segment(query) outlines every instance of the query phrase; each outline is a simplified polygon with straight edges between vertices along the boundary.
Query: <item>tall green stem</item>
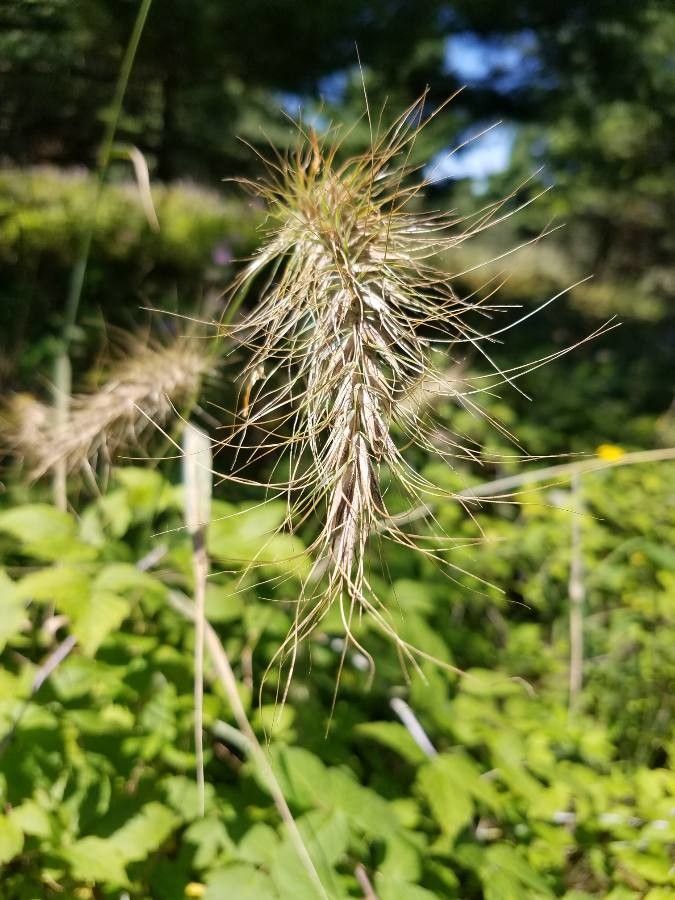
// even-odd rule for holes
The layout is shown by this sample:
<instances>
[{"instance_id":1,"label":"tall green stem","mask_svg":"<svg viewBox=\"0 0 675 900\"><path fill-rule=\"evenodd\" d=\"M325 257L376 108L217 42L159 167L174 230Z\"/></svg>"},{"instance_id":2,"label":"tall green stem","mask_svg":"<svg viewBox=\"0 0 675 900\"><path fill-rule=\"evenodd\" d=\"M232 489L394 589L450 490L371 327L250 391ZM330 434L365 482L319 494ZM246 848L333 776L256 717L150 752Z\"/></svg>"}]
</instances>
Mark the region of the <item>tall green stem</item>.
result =
<instances>
[{"instance_id":1,"label":"tall green stem","mask_svg":"<svg viewBox=\"0 0 675 900\"><path fill-rule=\"evenodd\" d=\"M118 75L111 110L97 158L97 170L96 191L89 220L81 238L77 259L72 270L67 299L62 335L62 352L67 353L72 338L80 303L93 237L96 220L115 137L130 76L140 40L150 8L152 0L142 0Z\"/></svg>"},{"instance_id":2,"label":"tall green stem","mask_svg":"<svg viewBox=\"0 0 675 900\"><path fill-rule=\"evenodd\" d=\"M79 309L90 253L97 216L124 99L139 43L148 15L152 0L142 0L134 24L118 76L111 110L97 158L96 190L88 221L82 233L77 257L72 270L66 302L60 349L55 361L53 379L55 387L55 419L61 423L68 413L71 387L70 378L71 370L69 352ZM53 479L53 491L55 506L65 510L67 503L66 480L67 474L65 461L56 466Z\"/></svg>"}]
</instances>

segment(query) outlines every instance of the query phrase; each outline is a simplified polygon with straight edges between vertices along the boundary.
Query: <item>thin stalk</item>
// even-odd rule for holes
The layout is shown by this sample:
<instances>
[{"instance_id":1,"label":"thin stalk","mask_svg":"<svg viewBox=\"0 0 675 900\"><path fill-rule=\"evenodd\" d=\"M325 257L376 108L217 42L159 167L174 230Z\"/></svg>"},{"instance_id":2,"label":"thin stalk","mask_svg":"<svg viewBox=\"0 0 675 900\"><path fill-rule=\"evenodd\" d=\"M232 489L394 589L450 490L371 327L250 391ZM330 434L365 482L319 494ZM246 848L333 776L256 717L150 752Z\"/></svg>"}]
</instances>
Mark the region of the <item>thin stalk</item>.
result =
<instances>
[{"instance_id":1,"label":"thin stalk","mask_svg":"<svg viewBox=\"0 0 675 900\"><path fill-rule=\"evenodd\" d=\"M583 506L580 474L575 474L572 479L571 542L571 555L568 592L570 601L569 628L570 657L569 662L569 713L574 712L578 706L583 683L584 629L583 615L585 596L582 550L581 517Z\"/></svg>"},{"instance_id":2,"label":"thin stalk","mask_svg":"<svg viewBox=\"0 0 675 900\"><path fill-rule=\"evenodd\" d=\"M267 756L250 723L238 692L236 679L227 655L215 631L207 621L205 627L205 642L218 677L226 693L239 729L248 741L252 757L269 790L279 814L286 827L296 852L315 888L318 896L325 900L329 898L310 855ZM170 592L168 600L171 606L185 617L194 621L196 612L192 605L175 592Z\"/></svg>"},{"instance_id":3,"label":"thin stalk","mask_svg":"<svg viewBox=\"0 0 675 900\"><path fill-rule=\"evenodd\" d=\"M378 900L378 896L375 891L371 882L367 871L363 865L360 862L355 869L355 876L363 893L363 900Z\"/></svg>"},{"instance_id":4,"label":"thin stalk","mask_svg":"<svg viewBox=\"0 0 675 900\"><path fill-rule=\"evenodd\" d=\"M559 477L564 478L632 464L641 464L662 461L675 460L675 447L629 453L615 460L606 461L596 459L545 467L537 470L503 478L473 488L469 488L459 494L460 498L467 498L492 496L499 492L508 491L512 488Z\"/></svg>"},{"instance_id":5,"label":"thin stalk","mask_svg":"<svg viewBox=\"0 0 675 900\"><path fill-rule=\"evenodd\" d=\"M119 72L109 117L97 159L97 171L96 192L89 221L82 235L78 256L71 275L62 335L63 353L67 353L72 337L73 329L76 321L85 278L97 215L124 99L140 40L150 8L152 0L142 0L137 15Z\"/></svg>"},{"instance_id":6,"label":"thin stalk","mask_svg":"<svg viewBox=\"0 0 675 900\"><path fill-rule=\"evenodd\" d=\"M60 353L55 362L53 393L53 410L54 426L57 431L62 430L66 425L69 413L72 384L72 371L69 356L64 353ZM59 461L54 468L52 479L52 486L54 505L62 511L67 511L67 461L64 459Z\"/></svg>"},{"instance_id":7,"label":"thin stalk","mask_svg":"<svg viewBox=\"0 0 675 900\"><path fill-rule=\"evenodd\" d=\"M622 466L675 460L675 447L629 453L615 460L605 461L596 459L545 467L494 480L459 492L455 495L456 499L474 499L485 498L493 500L504 499L517 488L531 484L535 485L545 481L566 480L577 475L599 472ZM398 526L428 517L438 504L431 501L411 510L383 521L380 527L385 530L391 524Z\"/></svg>"},{"instance_id":8,"label":"thin stalk","mask_svg":"<svg viewBox=\"0 0 675 900\"><path fill-rule=\"evenodd\" d=\"M208 435L187 422L183 437L183 479L186 527L192 538L192 557L194 584L195 630L194 667L194 732L197 782L201 816L205 814L205 790L203 736L203 693L204 671L205 602L207 580L209 571L209 562L206 544L207 527L210 517L212 486L211 470L212 466L211 444Z\"/></svg>"},{"instance_id":9,"label":"thin stalk","mask_svg":"<svg viewBox=\"0 0 675 900\"><path fill-rule=\"evenodd\" d=\"M61 337L61 347L55 361L54 372L54 383L61 399L56 402L57 418L60 423L63 410L67 416L70 388L70 377L66 393L60 380L66 371L70 373L69 350L78 313L86 274L96 220L124 99L139 43L151 5L152 0L142 0L119 72L112 104L111 114L105 130L97 161L96 193L88 222L82 234L77 257L71 273ZM58 464L53 479L54 502L58 508L65 509L67 504L66 469L65 464Z\"/></svg>"},{"instance_id":10,"label":"thin stalk","mask_svg":"<svg viewBox=\"0 0 675 900\"><path fill-rule=\"evenodd\" d=\"M427 757L432 758L438 754L438 752L408 703L399 697L395 697L390 700L390 707L401 721L417 745Z\"/></svg>"},{"instance_id":11,"label":"thin stalk","mask_svg":"<svg viewBox=\"0 0 675 900\"><path fill-rule=\"evenodd\" d=\"M194 731L198 795L201 815L205 815L205 787L203 733L204 660L205 596L209 565L205 542L205 527L193 535L193 568L195 584L194 600L195 608L194 690L194 698L195 714Z\"/></svg>"}]
</instances>

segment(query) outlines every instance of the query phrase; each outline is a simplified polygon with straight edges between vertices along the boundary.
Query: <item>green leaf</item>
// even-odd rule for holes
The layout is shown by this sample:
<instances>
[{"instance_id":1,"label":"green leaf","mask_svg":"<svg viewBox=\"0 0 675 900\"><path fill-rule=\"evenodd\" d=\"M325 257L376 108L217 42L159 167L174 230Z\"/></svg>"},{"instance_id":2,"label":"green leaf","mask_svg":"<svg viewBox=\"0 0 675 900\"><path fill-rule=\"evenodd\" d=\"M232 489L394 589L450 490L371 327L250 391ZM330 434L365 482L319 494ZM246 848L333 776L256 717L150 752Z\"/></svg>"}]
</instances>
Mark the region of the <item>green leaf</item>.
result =
<instances>
[{"instance_id":1,"label":"green leaf","mask_svg":"<svg viewBox=\"0 0 675 900\"><path fill-rule=\"evenodd\" d=\"M131 732L135 723L135 718L133 714L127 707L111 703L104 706L101 710L89 709L72 710L68 712L68 720L74 722L82 733L90 735L103 735L107 734L119 736L125 732Z\"/></svg>"},{"instance_id":2,"label":"green leaf","mask_svg":"<svg viewBox=\"0 0 675 900\"><path fill-rule=\"evenodd\" d=\"M93 559L97 555L95 549L79 540L76 522L70 515L47 504L26 504L0 513L0 530L11 535L20 542L25 553L36 558L51 561L84 561Z\"/></svg>"},{"instance_id":3,"label":"green leaf","mask_svg":"<svg viewBox=\"0 0 675 900\"><path fill-rule=\"evenodd\" d=\"M407 579L399 579L391 586L391 607L393 611L402 611L406 616L412 613L426 614L433 611L434 605L432 586L422 581L415 581Z\"/></svg>"},{"instance_id":4,"label":"green leaf","mask_svg":"<svg viewBox=\"0 0 675 900\"><path fill-rule=\"evenodd\" d=\"M315 810L300 817L297 821L298 828L312 858L323 864L330 866L338 863L346 853L349 841L350 831L347 817L345 813L339 810L324 811L320 810Z\"/></svg>"},{"instance_id":5,"label":"green leaf","mask_svg":"<svg viewBox=\"0 0 675 900\"><path fill-rule=\"evenodd\" d=\"M130 606L128 601L108 591L93 592L90 578L83 570L71 565L55 565L25 576L17 585L17 592L20 597L41 602L53 602L58 610L70 618L70 629L86 654L93 655L107 635L119 626L128 614Z\"/></svg>"},{"instance_id":6,"label":"green leaf","mask_svg":"<svg viewBox=\"0 0 675 900\"><path fill-rule=\"evenodd\" d=\"M660 885L667 885L672 883L672 861L664 849L657 852L647 852L626 847L615 850L617 858L623 866L651 884Z\"/></svg>"},{"instance_id":7,"label":"green leaf","mask_svg":"<svg viewBox=\"0 0 675 900\"><path fill-rule=\"evenodd\" d=\"M200 801L199 792L194 778L190 778L183 775L176 775L163 778L160 785L167 803L180 817L184 821L191 821L200 818ZM215 790L212 784L205 784L205 807L207 811L213 803L215 795Z\"/></svg>"},{"instance_id":8,"label":"green leaf","mask_svg":"<svg viewBox=\"0 0 675 900\"><path fill-rule=\"evenodd\" d=\"M257 823L248 830L239 843L237 850L238 858L245 862L269 867L275 859L280 842L280 838L274 829L263 823Z\"/></svg>"},{"instance_id":9,"label":"green leaf","mask_svg":"<svg viewBox=\"0 0 675 900\"><path fill-rule=\"evenodd\" d=\"M339 768L328 768L313 754L301 748L277 745L272 748L273 767L288 802L293 805L305 809L312 807L324 810L338 810L344 813L352 825L374 837L381 838L397 830L397 824L388 803L375 792L358 784L348 772Z\"/></svg>"},{"instance_id":10,"label":"green leaf","mask_svg":"<svg viewBox=\"0 0 675 900\"><path fill-rule=\"evenodd\" d=\"M121 851L111 840L93 836L83 838L61 853L69 864L73 878L82 881L106 884L117 887L126 887L128 883L123 855Z\"/></svg>"},{"instance_id":11,"label":"green leaf","mask_svg":"<svg viewBox=\"0 0 675 900\"><path fill-rule=\"evenodd\" d=\"M421 860L420 849L412 843L412 838L419 838L419 834L409 833L393 834L387 839L385 856L377 871L383 876L394 881L401 881L414 882L418 880L421 874Z\"/></svg>"},{"instance_id":12,"label":"green leaf","mask_svg":"<svg viewBox=\"0 0 675 900\"><path fill-rule=\"evenodd\" d=\"M280 896L276 891L272 881L269 876L253 867L245 864L235 864L224 869L218 870L210 874L207 880L207 888L202 900L224 900L228 898L239 900L280 900Z\"/></svg>"},{"instance_id":13,"label":"green leaf","mask_svg":"<svg viewBox=\"0 0 675 900\"><path fill-rule=\"evenodd\" d=\"M339 810L326 811L322 810L315 810L298 818L297 823L303 842L316 869L318 876L331 898L337 898L343 895L339 888L336 874L332 867L340 861L346 852L349 841L350 833L347 816ZM288 834L278 847L269 872L281 897L288 897L292 896L298 900L314 900L317 896L317 888L302 862Z\"/></svg>"},{"instance_id":14,"label":"green leaf","mask_svg":"<svg viewBox=\"0 0 675 900\"><path fill-rule=\"evenodd\" d=\"M409 882L384 875L378 872L375 877L375 887L379 900L438 900L438 895L422 887Z\"/></svg>"},{"instance_id":15,"label":"green leaf","mask_svg":"<svg viewBox=\"0 0 675 900\"><path fill-rule=\"evenodd\" d=\"M467 671L465 676L460 683L462 690L466 693L483 697L504 697L522 693L524 687L506 674L495 670L473 668Z\"/></svg>"},{"instance_id":16,"label":"green leaf","mask_svg":"<svg viewBox=\"0 0 675 900\"><path fill-rule=\"evenodd\" d=\"M27 615L24 601L19 594L13 581L0 568L0 653L4 649L8 641L19 634L27 619Z\"/></svg>"},{"instance_id":17,"label":"green leaf","mask_svg":"<svg viewBox=\"0 0 675 900\"><path fill-rule=\"evenodd\" d=\"M520 900L524 893L524 888L528 888L532 893L527 896L538 897L551 897L553 894L544 880L514 848L505 843L489 846L485 852L479 873L485 890L486 896L490 900L498 900L498 896L505 900Z\"/></svg>"},{"instance_id":18,"label":"green leaf","mask_svg":"<svg viewBox=\"0 0 675 900\"><path fill-rule=\"evenodd\" d=\"M492 781L485 777L471 757L461 751L456 751L451 753L439 755L435 761L435 765L447 772L447 777L460 783L465 790L477 801L481 802L493 812L498 813L502 808L502 800Z\"/></svg>"},{"instance_id":19,"label":"green leaf","mask_svg":"<svg viewBox=\"0 0 675 900\"><path fill-rule=\"evenodd\" d=\"M327 774L326 768L318 757L308 751L298 747L290 747L283 745L275 745L272 749L272 760L275 773L288 803L298 808L325 807L330 801L326 794Z\"/></svg>"},{"instance_id":20,"label":"green leaf","mask_svg":"<svg viewBox=\"0 0 675 900\"><path fill-rule=\"evenodd\" d=\"M125 596L134 601L151 598L153 602L160 602L166 597L166 587L159 579L141 570L134 565L128 563L114 562L101 567L94 580L93 587L94 591L103 591Z\"/></svg>"},{"instance_id":21,"label":"green leaf","mask_svg":"<svg viewBox=\"0 0 675 900\"><path fill-rule=\"evenodd\" d=\"M82 521L83 534L95 536L97 520L102 521L113 536L119 538L123 537L129 529L133 520L133 513L127 492L122 489L110 491L98 500L97 504L88 511L90 515Z\"/></svg>"},{"instance_id":22,"label":"green leaf","mask_svg":"<svg viewBox=\"0 0 675 900\"><path fill-rule=\"evenodd\" d=\"M17 822L6 816L0 815L0 865L8 863L22 851L24 843L24 836Z\"/></svg>"},{"instance_id":23,"label":"green leaf","mask_svg":"<svg viewBox=\"0 0 675 900\"><path fill-rule=\"evenodd\" d=\"M462 781L460 773L453 767L451 757L439 756L430 761L418 774L417 787L426 800L438 824L445 835L452 841L472 820L474 813L474 806L470 792Z\"/></svg>"},{"instance_id":24,"label":"green leaf","mask_svg":"<svg viewBox=\"0 0 675 900\"><path fill-rule=\"evenodd\" d=\"M197 871L204 871L212 868L217 859L222 856L226 850L230 856L234 851L234 845L223 823L217 816L213 815L197 819L186 830L184 836L186 842L196 849L191 863Z\"/></svg>"},{"instance_id":25,"label":"green leaf","mask_svg":"<svg viewBox=\"0 0 675 900\"><path fill-rule=\"evenodd\" d=\"M167 807L157 802L152 802L145 805L140 812L130 819L108 839L109 843L117 849L125 863L141 861L160 847L179 824L179 817Z\"/></svg>"},{"instance_id":26,"label":"green leaf","mask_svg":"<svg viewBox=\"0 0 675 900\"><path fill-rule=\"evenodd\" d=\"M317 886L300 859L296 850L289 842L284 842L280 847L270 871L270 876L279 896L283 898L292 897L296 900L316 900L319 895ZM339 891L334 873L314 860L318 876L328 895L332 900L341 900L345 895Z\"/></svg>"},{"instance_id":27,"label":"green leaf","mask_svg":"<svg viewBox=\"0 0 675 900\"><path fill-rule=\"evenodd\" d=\"M277 530L286 517L285 504L276 501L258 505L244 504L235 513L229 512L218 518L220 506L214 507L214 518L209 526L207 539L210 554L225 564L244 566L251 561L270 569L300 576L307 575L311 565L302 541L294 535Z\"/></svg>"},{"instance_id":28,"label":"green leaf","mask_svg":"<svg viewBox=\"0 0 675 900\"><path fill-rule=\"evenodd\" d=\"M276 531L284 523L287 513L285 504L278 501L268 501L263 503L251 504L241 504L236 513L230 520L231 526L239 535L245 538L259 539Z\"/></svg>"},{"instance_id":29,"label":"green leaf","mask_svg":"<svg viewBox=\"0 0 675 900\"><path fill-rule=\"evenodd\" d=\"M137 466L115 468L114 476L115 481L125 489L127 496L127 501L136 519L154 515L166 508L174 498L170 486L156 469Z\"/></svg>"},{"instance_id":30,"label":"green leaf","mask_svg":"<svg viewBox=\"0 0 675 900\"><path fill-rule=\"evenodd\" d=\"M425 762L427 757L404 726L395 722L371 722L359 724L354 730L355 734L372 740L395 751L403 758L414 765Z\"/></svg>"},{"instance_id":31,"label":"green leaf","mask_svg":"<svg viewBox=\"0 0 675 900\"><path fill-rule=\"evenodd\" d=\"M215 583L211 582L207 585L205 601L205 611L208 620L213 623L225 623L241 619L244 612L244 594L238 582L233 581L229 584Z\"/></svg>"},{"instance_id":32,"label":"green leaf","mask_svg":"<svg viewBox=\"0 0 675 900\"><path fill-rule=\"evenodd\" d=\"M54 565L26 575L17 584L16 589L19 596L28 600L55 604L61 612L69 616L77 615L87 602L91 587L90 578L81 568L70 565Z\"/></svg>"},{"instance_id":33,"label":"green leaf","mask_svg":"<svg viewBox=\"0 0 675 900\"><path fill-rule=\"evenodd\" d=\"M77 639L84 653L93 656L101 644L110 633L117 629L127 616L129 612L130 605L127 600L107 592L99 592L91 595L89 602L84 607L71 621L70 630Z\"/></svg>"},{"instance_id":34,"label":"green leaf","mask_svg":"<svg viewBox=\"0 0 675 900\"><path fill-rule=\"evenodd\" d=\"M49 817L42 807L32 800L26 800L21 804L13 808L8 815L10 822L16 826L19 830L25 834L42 838L48 838L51 833L51 826Z\"/></svg>"}]
</instances>

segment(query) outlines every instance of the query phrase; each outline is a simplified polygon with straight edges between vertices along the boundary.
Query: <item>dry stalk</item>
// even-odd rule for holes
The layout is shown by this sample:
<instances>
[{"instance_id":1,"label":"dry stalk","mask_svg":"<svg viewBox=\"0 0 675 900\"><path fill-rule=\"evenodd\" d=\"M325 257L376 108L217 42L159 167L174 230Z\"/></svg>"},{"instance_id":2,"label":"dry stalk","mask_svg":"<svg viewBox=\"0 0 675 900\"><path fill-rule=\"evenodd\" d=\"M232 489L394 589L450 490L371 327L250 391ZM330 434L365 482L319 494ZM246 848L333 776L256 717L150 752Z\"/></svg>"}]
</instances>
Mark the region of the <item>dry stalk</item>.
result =
<instances>
[{"instance_id":1,"label":"dry stalk","mask_svg":"<svg viewBox=\"0 0 675 900\"><path fill-rule=\"evenodd\" d=\"M569 618L570 651L569 668L569 707L570 713L577 708L583 683L584 627L584 607L585 593L582 549L581 517L583 513L583 503L580 474L576 474L572 477L571 486L572 493L570 565L568 591L570 605Z\"/></svg>"},{"instance_id":2,"label":"dry stalk","mask_svg":"<svg viewBox=\"0 0 675 900\"><path fill-rule=\"evenodd\" d=\"M188 421L183 432L183 483L186 526L192 541L192 557L194 585L195 627L194 672L194 729L198 793L202 817L205 810L205 790L203 732L203 706L205 615L205 603L209 564L206 542L207 529L210 518L212 487L212 458L210 437Z\"/></svg>"}]
</instances>

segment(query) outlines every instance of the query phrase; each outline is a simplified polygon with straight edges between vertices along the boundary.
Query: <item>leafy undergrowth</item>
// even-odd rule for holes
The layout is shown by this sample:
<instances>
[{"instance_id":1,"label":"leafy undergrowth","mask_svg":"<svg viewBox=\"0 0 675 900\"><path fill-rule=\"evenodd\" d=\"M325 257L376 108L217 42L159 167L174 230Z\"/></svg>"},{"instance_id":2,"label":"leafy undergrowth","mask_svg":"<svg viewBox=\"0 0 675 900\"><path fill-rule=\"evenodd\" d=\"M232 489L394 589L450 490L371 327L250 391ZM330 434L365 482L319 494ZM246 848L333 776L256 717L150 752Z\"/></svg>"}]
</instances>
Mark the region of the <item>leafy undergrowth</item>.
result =
<instances>
[{"instance_id":1,"label":"leafy undergrowth","mask_svg":"<svg viewBox=\"0 0 675 900\"><path fill-rule=\"evenodd\" d=\"M379 664L370 690L362 656L348 654L334 713L329 715L341 651L341 625L329 617L301 652L287 704L279 710L273 671L257 697L261 676L291 626L294 598L307 565L300 537L270 536L283 517L281 505L215 502L209 540L212 568L206 610L233 661L254 729L268 745L275 769L330 898L363 897L356 870L363 865L380 900L517 900L554 897L664 900L674 895L671 849L675 841L675 775L667 769L675 753L672 733L675 599L675 467L672 463L593 474L583 478L583 540L587 599L585 683L578 712L567 714L570 497L564 485L523 496L521 506L485 504L473 522L454 505L441 507L437 516L447 533L470 539L485 531L483 544L447 552L450 561L501 587L504 594L456 571L450 580L425 558L385 546L373 556L373 579L380 584L400 632L420 649L466 670L464 678L424 663L425 676L403 677L395 651L364 622L358 634ZM181 492L155 471L119 468L108 492L73 517L38 501L9 504L0 513L2 667L0 673L0 859L5 900L60 897L147 900L312 898L316 896L234 723L227 700L208 666L205 704L206 816L200 819L194 776L191 626L169 605L170 591L190 593L190 546L180 526ZM408 702L438 753L427 756L391 709L392 697ZM72 634L75 647L35 691L40 666ZM440 483L456 477L438 467L426 473ZM159 547L166 550L149 570L147 554ZM242 577L246 559L260 564Z\"/></svg>"}]
</instances>

